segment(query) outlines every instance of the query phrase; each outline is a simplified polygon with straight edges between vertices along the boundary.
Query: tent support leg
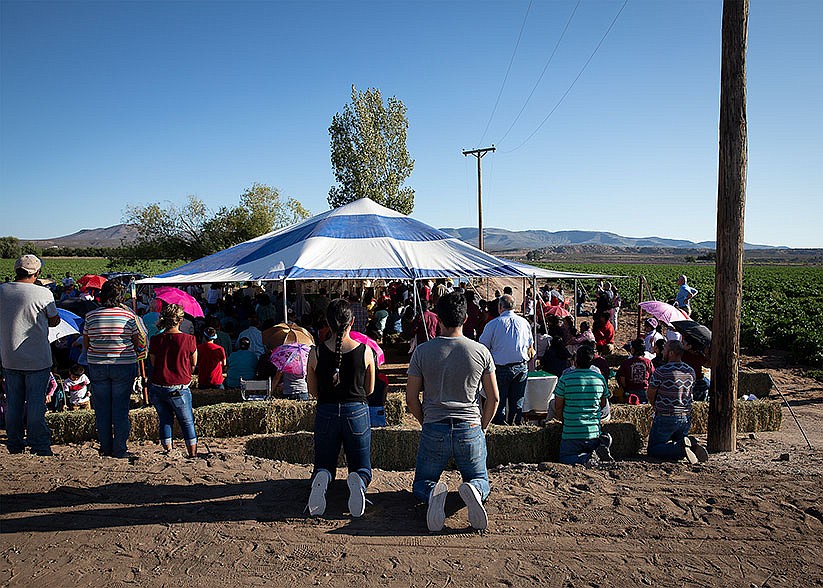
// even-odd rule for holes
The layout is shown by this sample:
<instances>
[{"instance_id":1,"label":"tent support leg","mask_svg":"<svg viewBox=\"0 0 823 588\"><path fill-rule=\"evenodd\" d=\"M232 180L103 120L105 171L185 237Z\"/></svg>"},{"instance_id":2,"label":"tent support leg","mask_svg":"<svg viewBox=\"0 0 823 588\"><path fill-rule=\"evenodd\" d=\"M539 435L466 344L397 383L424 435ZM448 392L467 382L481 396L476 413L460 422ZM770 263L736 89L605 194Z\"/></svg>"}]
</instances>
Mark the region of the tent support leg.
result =
<instances>
[{"instance_id":1,"label":"tent support leg","mask_svg":"<svg viewBox=\"0 0 823 588\"><path fill-rule=\"evenodd\" d=\"M287 324L288 322L288 309L287 300L286 283L286 279L284 276L282 285L283 287L282 295L283 311L284 315L283 322Z\"/></svg>"}]
</instances>

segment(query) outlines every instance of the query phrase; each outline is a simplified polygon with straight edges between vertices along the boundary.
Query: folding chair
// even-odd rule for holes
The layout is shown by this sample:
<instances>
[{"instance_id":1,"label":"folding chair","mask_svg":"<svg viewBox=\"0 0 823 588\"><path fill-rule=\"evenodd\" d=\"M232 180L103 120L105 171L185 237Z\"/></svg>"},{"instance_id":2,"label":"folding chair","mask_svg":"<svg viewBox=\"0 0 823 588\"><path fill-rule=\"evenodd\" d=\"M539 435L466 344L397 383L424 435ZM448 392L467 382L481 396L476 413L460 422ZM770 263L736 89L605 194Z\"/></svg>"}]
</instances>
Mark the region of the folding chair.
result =
<instances>
[{"instance_id":1,"label":"folding chair","mask_svg":"<svg viewBox=\"0 0 823 588\"><path fill-rule=\"evenodd\" d=\"M244 401L258 401L271 399L272 394L271 385L271 380L268 378L264 380L245 380L241 377L240 381L241 397Z\"/></svg>"}]
</instances>

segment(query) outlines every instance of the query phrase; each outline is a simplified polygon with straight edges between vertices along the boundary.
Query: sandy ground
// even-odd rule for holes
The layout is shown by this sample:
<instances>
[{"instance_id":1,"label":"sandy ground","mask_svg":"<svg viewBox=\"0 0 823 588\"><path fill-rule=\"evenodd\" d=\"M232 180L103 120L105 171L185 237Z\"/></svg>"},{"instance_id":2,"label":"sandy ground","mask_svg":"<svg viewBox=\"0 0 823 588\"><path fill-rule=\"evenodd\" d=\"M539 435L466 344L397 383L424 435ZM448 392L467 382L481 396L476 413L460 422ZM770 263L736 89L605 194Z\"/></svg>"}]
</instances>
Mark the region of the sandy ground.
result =
<instances>
[{"instance_id":1,"label":"sandy ground","mask_svg":"<svg viewBox=\"0 0 823 588\"><path fill-rule=\"evenodd\" d=\"M490 527L485 533L472 531L456 489L460 479L452 472L445 477L450 488L445 531L433 535L426 530L425 509L410 494L413 472L376 472L367 496L372 502L361 520L348 517L344 472L330 490L326 516L313 520L302 514L309 491L309 467L245 456L243 439L203 439L200 457L188 461L180 448L165 456L151 443L131 444L136 457L127 461L99 457L93 443L55 447L54 458L0 453L0 583L5 586L167 586L200 587L225 585L416 586L758 586L823 586L823 565L819 556L823 541L823 388L775 358L745 358L744 363L771 371L789 397L815 449L809 450L786 408L781 432L740 435L737 453L712 455L706 464L660 463L639 459L596 469L549 464L505 466L491 472Z\"/></svg>"}]
</instances>

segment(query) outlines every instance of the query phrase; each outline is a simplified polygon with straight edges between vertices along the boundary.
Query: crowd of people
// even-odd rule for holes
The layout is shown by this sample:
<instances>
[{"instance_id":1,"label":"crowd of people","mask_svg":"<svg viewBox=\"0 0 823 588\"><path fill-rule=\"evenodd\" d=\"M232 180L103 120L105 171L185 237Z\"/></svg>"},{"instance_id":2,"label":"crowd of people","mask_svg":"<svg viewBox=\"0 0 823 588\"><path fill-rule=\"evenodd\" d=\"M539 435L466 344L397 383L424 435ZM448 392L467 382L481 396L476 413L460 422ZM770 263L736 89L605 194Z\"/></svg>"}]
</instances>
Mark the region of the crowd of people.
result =
<instances>
[{"instance_id":1,"label":"crowd of people","mask_svg":"<svg viewBox=\"0 0 823 588\"><path fill-rule=\"evenodd\" d=\"M416 294L413 283L393 282L383 287L332 293L322 288L311 298L299 287L280 305L282 294L253 283L235 287L220 284L186 287L188 294L201 302L204 317L186 314L182 305L167 303L146 293L126 307L123 283L109 280L92 296L95 308L86 313L82 336L71 346L73 363L61 387L53 384L52 355L47 330L60 322L53 293L37 284L42 262L30 254L15 262L16 281L0 285L0 349L7 397L6 420L9 452L51 455L50 434L45 422L46 394L54 401L59 388L71 409L94 408L101 456L128 457L130 396L143 381L138 366L145 366L149 401L157 411L161 449L171 450L173 423L177 418L189 458L198 455L191 389L194 381L202 388L240 387L245 380L266 379L279 387L279 395L296 401L317 400L314 433L315 458L307 510L312 517L326 513L326 492L334 479L341 446L348 466L349 511L354 518L364 515L371 479L370 432L388 387L371 347L352 335L360 332L378 341L408 341L410 349L406 405L422 427L413 491L415 497L427 504L427 525L433 532L443 528L447 487L439 478L452 459L464 479L457 492L467 506L471 526L485 530L489 520L483 504L489 494L485 434L490 424L517 425L523 421L523 402L530 370L539 368L558 378L549 413L563 424L559 461L570 464L611 460L611 437L600 428L609 415L610 402L651 403L655 412L648 455L666 459L704 460L706 452L689 433L691 402L706 393L700 373L705 359L652 319L645 321L646 335L629 343L630 356L616 370L619 398L609 390L610 367L604 357L612 354L621 301L616 287L604 281L596 287L593 315L585 310L586 292L580 288L569 301L559 284L544 286L536 298L530 290L519 306L508 287L487 302L466 284L443 280L422 281ZM279 369L273 364L274 334L287 321L311 340L302 371ZM584 320L577 326L566 310L575 298ZM685 276L680 289L685 307L697 291L684 291ZM61 286L69 291L74 287L69 274Z\"/></svg>"}]
</instances>

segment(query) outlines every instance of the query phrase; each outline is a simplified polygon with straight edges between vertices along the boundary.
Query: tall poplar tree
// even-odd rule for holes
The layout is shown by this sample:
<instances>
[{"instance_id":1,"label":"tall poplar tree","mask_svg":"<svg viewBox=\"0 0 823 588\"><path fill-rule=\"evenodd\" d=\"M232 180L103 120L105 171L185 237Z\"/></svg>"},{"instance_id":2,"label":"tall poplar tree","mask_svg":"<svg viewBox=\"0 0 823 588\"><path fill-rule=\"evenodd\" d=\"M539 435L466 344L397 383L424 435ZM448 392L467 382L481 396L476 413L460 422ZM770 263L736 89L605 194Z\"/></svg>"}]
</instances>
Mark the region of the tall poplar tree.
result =
<instances>
[{"instance_id":1,"label":"tall poplar tree","mask_svg":"<svg viewBox=\"0 0 823 588\"><path fill-rule=\"evenodd\" d=\"M328 203L333 209L360 198L367 197L384 206L409 215L414 208L414 189L402 185L413 171L414 161L410 157L406 145L408 125L405 105L395 97L391 97L384 103L380 90L372 88L360 92L353 85L351 102L344 105L343 110L334 115L329 131L331 139L331 160L337 184L329 190Z\"/></svg>"}]
</instances>

